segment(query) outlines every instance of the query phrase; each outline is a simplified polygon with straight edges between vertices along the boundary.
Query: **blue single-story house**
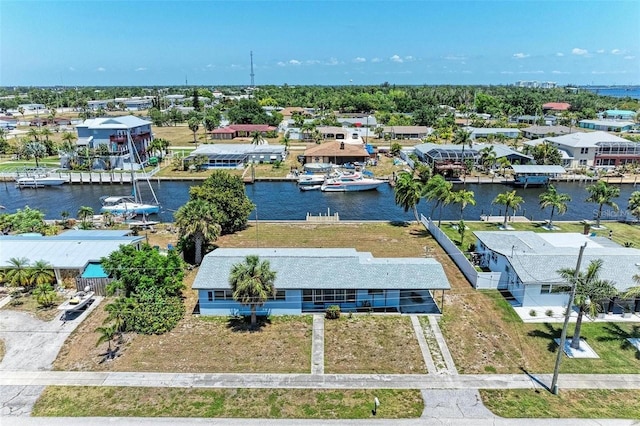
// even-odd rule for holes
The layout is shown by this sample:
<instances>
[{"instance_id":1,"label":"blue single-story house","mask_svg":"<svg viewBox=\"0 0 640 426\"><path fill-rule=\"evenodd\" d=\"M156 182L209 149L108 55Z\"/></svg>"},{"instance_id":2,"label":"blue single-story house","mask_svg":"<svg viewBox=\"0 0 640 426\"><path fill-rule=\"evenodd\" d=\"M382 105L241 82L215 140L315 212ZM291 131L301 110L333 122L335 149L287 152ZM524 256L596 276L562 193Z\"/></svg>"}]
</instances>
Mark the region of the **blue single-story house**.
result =
<instances>
[{"instance_id":1,"label":"blue single-story house","mask_svg":"<svg viewBox=\"0 0 640 426\"><path fill-rule=\"evenodd\" d=\"M434 291L451 289L441 264L431 258L376 258L370 253L348 248L219 248L207 254L204 258L192 287L198 291L200 315L250 315L250 308L234 301L229 283L229 275L233 265L243 262L248 255L257 255L260 259L269 261L271 269L276 272L275 287L278 293L257 310L259 315L297 315L309 312L322 312L330 305L339 305L342 311L377 311L407 313L440 313L439 309L434 300Z\"/></svg>"}]
</instances>

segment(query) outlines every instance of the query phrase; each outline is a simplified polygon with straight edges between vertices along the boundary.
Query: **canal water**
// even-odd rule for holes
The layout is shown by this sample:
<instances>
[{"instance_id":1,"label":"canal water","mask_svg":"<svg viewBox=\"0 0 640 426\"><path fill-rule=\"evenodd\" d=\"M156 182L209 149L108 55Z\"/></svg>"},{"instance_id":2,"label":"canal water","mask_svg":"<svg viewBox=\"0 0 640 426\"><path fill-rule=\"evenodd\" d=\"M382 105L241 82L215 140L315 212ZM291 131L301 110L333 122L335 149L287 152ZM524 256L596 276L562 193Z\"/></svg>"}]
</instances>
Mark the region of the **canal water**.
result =
<instances>
[{"instance_id":1,"label":"canal water","mask_svg":"<svg viewBox=\"0 0 640 426\"><path fill-rule=\"evenodd\" d=\"M246 193L257 207L251 214L250 219L269 220L304 220L308 212L314 215L337 212L342 220L379 220L396 221L413 220L412 212L405 212L395 204L393 189L388 185L381 185L378 190L352 193L325 193L318 191L301 192L294 182L259 182L246 186ZM44 211L47 219L60 219L62 211L68 211L73 218L81 206L91 206L98 214L100 207L100 197L107 195L130 195L131 187L127 185L64 185L57 187L34 189L17 189L12 182L0 182L0 205L6 208L0 212L12 213L26 206ZM164 222L172 221L174 212L188 200L189 187L200 183L192 182L163 181L151 183L163 208L157 219ZM491 204L496 195L512 188L501 184L467 184L465 188L475 192L476 206L467 206L463 214L467 220L479 220L481 215L503 215L503 206ZM598 205L584 202L588 196L585 183L556 183L559 192L567 193L573 198L565 215L555 217L556 220L570 220L593 219ZM525 201L517 214L536 220L548 219L549 210L540 210L538 196L545 188L518 188L518 193ZM605 206L603 219L618 220L624 218L630 194L640 188L630 184L617 185L621 188L620 197L614 200L620 207L618 214ZM459 206L448 206L443 209L442 220L459 220ZM418 211L426 216L430 215L432 205L425 200L421 200L418 205ZM141 185L143 199L150 200L150 193L145 192ZM462 189L462 184L455 184L454 190Z\"/></svg>"}]
</instances>

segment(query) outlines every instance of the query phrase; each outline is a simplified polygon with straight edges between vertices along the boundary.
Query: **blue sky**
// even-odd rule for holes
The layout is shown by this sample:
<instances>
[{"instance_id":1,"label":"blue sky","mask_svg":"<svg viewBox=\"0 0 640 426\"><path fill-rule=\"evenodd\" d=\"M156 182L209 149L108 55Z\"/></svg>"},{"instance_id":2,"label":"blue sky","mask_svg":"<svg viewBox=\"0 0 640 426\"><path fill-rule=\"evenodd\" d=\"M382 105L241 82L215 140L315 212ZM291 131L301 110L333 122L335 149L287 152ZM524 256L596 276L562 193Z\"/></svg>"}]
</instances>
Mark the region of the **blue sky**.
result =
<instances>
[{"instance_id":1,"label":"blue sky","mask_svg":"<svg viewBox=\"0 0 640 426\"><path fill-rule=\"evenodd\" d=\"M159 1L155 0L103 1L58 1L2 0L0 4L0 86L27 85L178 85L186 83L205 86L250 84L250 50L254 53L255 84L420 84L509 84L519 80L555 81L561 84L640 84L640 1L493 0L336 1L274 0L252 1Z\"/></svg>"}]
</instances>

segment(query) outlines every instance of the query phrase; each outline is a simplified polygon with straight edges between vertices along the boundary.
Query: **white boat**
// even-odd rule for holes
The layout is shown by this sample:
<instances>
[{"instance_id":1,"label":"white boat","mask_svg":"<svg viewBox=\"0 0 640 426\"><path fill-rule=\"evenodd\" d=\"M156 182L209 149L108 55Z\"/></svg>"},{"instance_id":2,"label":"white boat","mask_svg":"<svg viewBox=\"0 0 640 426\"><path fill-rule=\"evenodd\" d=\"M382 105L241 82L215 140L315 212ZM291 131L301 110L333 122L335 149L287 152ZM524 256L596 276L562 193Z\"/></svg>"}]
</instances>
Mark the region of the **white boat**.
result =
<instances>
[{"instance_id":1,"label":"white boat","mask_svg":"<svg viewBox=\"0 0 640 426\"><path fill-rule=\"evenodd\" d=\"M137 215L150 214L156 214L160 212L160 206L155 204L145 204L136 201L134 196L107 196L105 197L101 197L102 206L100 210L102 213L107 212L119 215L126 215L129 213L133 213Z\"/></svg>"},{"instance_id":2,"label":"white boat","mask_svg":"<svg viewBox=\"0 0 640 426\"><path fill-rule=\"evenodd\" d=\"M332 170L332 164L328 163L308 163L303 166L304 170L314 173L318 173L329 172Z\"/></svg>"},{"instance_id":3,"label":"white boat","mask_svg":"<svg viewBox=\"0 0 640 426\"><path fill-rule=\"evenodd\" d=\"M96 292L84 290L86 291L80 291L75 293L72 297L61 304L57 309L67 312L81 310L93 297Z\"/></svg>"},{"instance_id":4,"label":"white boat","mask_svg":"<svg viewBox=\"0 0 640 426\"><path fill-rule=\"evenodd\" d=\"M301 191L305 191L320 190L322 186L323 185L303 185L299 186L299 188Z\"/></svg>"},{"instance_id":5,"label":"white boat","mask_svg":"<svg viewBox=\"0 0 640 426\"><path fill-rule=\"evenodd\" d=\"M361 174L355 173L353 174L346 174L336 177L328 178L321 187L321 191L326 192L341 192L364 191L378 189L376 188L385 182L382 180L372 178L364 177Z\"/></svg>"},{"instance_id":6,"label":"white boat","mask_svg":"<svg viewBox=\"0 0 640 426\"><path fill-rule=\"evenodd\" d=\"M304 175L300 175L298 179L298 185L303 186L310 185L312 186L317 185L321 185L325 180L325 176L323 175L305 174Z\"/></svg>"},{"instance_id":7,"label":"white boat","mask_svg":"<svg viewBox=\"0 0 640 426\"><path fill-rule=\"evenodd\" d=\"M50 176L42 175L37 176L30 176L18 178L16 180L16 186L19 187L24 188L28 187L33 188L39 188L49 186L59 186L69 181L65 178L59 178Z\"/></svg>"},{"instance_id":8,"label":"white boat","mask_svg":"<svg viewBox=\"0 0 640 426\"><path fill-rule=\"evenodd\" d=\"M146 181L149 188L154 199L154 203L143 203L140 197L138 187L138 182L134 174L134 168L131 166L131 177L133 194L126 196L104 196L100 198L102 205L100 212L109 212L114 214L127 216L132 214L139 215L143 215L156 214L160 212L160 205L147 176ZM127 136L130 153L132 160L138 155L132 142L128 131Z\"/></svg>"}]
</instances>

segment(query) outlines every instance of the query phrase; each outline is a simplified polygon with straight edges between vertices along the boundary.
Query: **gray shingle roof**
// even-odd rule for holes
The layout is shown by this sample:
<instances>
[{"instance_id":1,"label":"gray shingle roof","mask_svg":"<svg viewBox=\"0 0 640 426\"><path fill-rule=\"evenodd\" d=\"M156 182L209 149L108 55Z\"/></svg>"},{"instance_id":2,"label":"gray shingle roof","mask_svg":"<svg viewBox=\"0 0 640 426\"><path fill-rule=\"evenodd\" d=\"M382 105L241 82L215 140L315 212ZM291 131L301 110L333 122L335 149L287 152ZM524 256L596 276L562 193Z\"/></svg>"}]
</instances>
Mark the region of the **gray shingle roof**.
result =
<instances>
[{"instance_id":1,"label":"gray shingle roof","mask_svg":"<svg viewBox=\"0 0 640 426\"><path fill-rule=\"evenodd\" d=\"M222 289L229 288L228 277L232 266L243 261L247 255L258 255L261 260L268 260L272 269L277 273L275 286L279 289L446 289L450 286L441 264L430 258L374 258L369 252L358 252L354 249L334 249L268 248L242 249L220 248L208 254L204 258L192 288L197 289Z\"/></svg>"},{"instance_id":2,"label":"gray shingle roof","mask_svg":"<svg viewBox=\"0 0 640 426\"><path fill-rule=\"evenodd\" d=\"M610 243L602 244L593 238L576 233L565 233L543 234L526 231L475 231L475 235L487 248L506 257L522 282L526 284L553 283L562 282L556 271L565 268L575 268L580 246L583 242L588 242L584 253L581 270L585 270L591 260L603 259L603 266L601 272L601 278L612 280L618 290L623 291L635 285L632 277L640 271L637 265L640 261L640 250L618 246L613 247Z\"/></svg>"}]
</instances>

